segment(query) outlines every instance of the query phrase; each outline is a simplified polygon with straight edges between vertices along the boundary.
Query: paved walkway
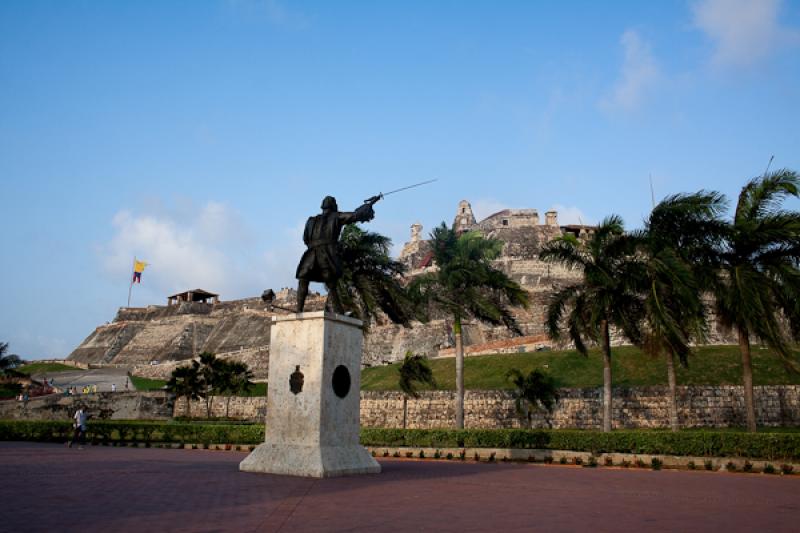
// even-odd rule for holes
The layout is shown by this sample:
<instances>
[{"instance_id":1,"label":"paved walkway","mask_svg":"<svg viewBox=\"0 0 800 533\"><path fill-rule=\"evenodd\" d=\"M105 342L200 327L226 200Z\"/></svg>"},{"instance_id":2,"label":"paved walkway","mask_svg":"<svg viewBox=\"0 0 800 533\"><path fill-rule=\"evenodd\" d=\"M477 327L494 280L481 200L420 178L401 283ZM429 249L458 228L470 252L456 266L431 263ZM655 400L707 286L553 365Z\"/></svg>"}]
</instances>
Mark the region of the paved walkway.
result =
<instances>
[{"instance_id":1,"label":"paved walkway","mask_svg":"<svg viewBox=\"0 0 800 533\"><path fill-rule=\"evenodd\" d=\"M116 385L118 391L124 391L127 377L127 369L121 368L100 368L102 369L79 370L72 370L54 373L34 374L35 379L50 378L54 379L55 385L61 389L74 386L80 391L84 386L91 385L97 385L99 392L110 392L112 389L112 383ZM132 384L129 384L130 391L135 390Z\"/></svg>"},{"instance_id":2,"label":"paved walkway","mask_svg":"<svg viewBox=\"0 0 800 533\"><path fill-rule=\"evenodd\" d=\"M193 532L306 531L628 531L797 531L800 508L800 477L692 472L628 470L516 464L478 464L467 462L381 460L383 474L319 480L241 473L236 468L245 453L101 447L68 450L62 445L0 442L0 501L3 507L0 532L46 531L189 531Z\"/></svg>"}]
</instances>

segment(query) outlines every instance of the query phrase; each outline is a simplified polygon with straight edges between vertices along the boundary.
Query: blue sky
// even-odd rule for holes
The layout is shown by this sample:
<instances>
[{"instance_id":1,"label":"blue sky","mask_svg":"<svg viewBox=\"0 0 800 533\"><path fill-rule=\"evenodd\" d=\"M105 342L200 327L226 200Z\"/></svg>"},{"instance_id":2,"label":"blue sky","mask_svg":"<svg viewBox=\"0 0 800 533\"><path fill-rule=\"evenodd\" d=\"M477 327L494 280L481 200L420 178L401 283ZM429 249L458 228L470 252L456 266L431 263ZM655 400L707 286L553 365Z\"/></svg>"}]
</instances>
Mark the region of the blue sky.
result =
<instances>
[{"instance_id":1,"label":"blue sky","mask_svg":"<svg viewBox=\"0 0 800 533\"><path fill-rule=\"evenodd\" d=\"M336 196L341 208L353 208L372 194L435 177L437 183L384 199L370 228L391 237L399 250L417 220L428 231L441 220L451 221L459 199L469 199L479 218L504 207L558 209L561 222L595 222L611 212L621 214L631 228L640 225L651 204L648 176L652 176L656 197L704 188L719 190L734 200L744 181L761 173L774 153L773 167L800 170L800 1L711 0L660 2L291 2L287 0L153 1L127 2L6 0L0 4L0 182L2 186L0 288L0 339L25 358L64 357L97 325L111 319L126 300L133 255L150 262L141 285L134 287L132 305L162 304L170 293L201 286L229 299L258 295L264 288L293 286L302 225L327 193Z\"/></svg>"}]
</instances>

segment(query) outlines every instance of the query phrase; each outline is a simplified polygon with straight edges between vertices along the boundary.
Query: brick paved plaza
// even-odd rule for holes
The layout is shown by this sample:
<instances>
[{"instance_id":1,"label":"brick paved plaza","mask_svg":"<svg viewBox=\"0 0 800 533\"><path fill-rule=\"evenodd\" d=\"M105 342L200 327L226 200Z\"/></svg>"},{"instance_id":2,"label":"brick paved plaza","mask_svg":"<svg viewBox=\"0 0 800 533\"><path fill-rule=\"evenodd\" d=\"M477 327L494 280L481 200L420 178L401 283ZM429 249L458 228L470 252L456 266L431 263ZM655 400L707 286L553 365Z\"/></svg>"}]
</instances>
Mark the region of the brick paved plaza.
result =
<instances>
[{"instance_id":1,"label":"brick paved plaza","mask_svg":"<svg viewBox=\"0 0 800 533\"><path fill-rule=\"evenodd\" d=\"M752 474L630 470L515 464L484 464L437 461L380 460L385 472L379 475L318 480L240 473L236 468L245 453L231 452L95 447L80 450L52 444L0 442L1 532L42 531L198 531L470 531L710 531L797 531L800 508L800 476L787 477Z\"/></svg>"}]
</instances>

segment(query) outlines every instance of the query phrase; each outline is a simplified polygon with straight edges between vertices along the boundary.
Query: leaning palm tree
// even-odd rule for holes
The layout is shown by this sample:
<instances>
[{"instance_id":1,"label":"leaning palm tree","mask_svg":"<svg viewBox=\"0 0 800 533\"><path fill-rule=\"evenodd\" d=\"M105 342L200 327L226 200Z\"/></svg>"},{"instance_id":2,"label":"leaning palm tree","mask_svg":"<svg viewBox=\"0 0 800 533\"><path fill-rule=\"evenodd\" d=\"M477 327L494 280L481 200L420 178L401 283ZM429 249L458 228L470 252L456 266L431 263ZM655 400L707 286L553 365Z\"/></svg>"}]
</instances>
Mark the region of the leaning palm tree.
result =
<instances>
[{"instance_id":1,"label":"leaning palm tree","mask_svg":"<svg viewBox=\"0 0 800 533\"><path fill-rule=\"evenodd\" d=\"M559 394L552 377L537 369L533 370L525 376L519 369L513 368L507 372L506 377L514 386L512 393L515 403L515 407L518 414L526 417L528 429L532 429L532 416L534 411L545 411L548 415L552 413L555 406L559 399ZM549 417L546 422L551 425Z\"/></svg>"},{"instance_id":2,"label":"leaning palm tree","mask_svg":"<svg viewBox=\"0 0 800 533\"><path fill-rule=\"evenodd\" d=\"M344 228L339 246L343 267L343 276L338 280L337 291L342 307L367 325L370 321L379 319L383 313L393 322L409 327L412 320L422 318L402 282L405 266L400 262L390 258L391 239L379 234L363 230L355 225L349 225Z\"/></svg>"},{"instance_id":3,"label":"leaning palm tree","mask_svg":"<svg viewBox=\"0 0 800 533\"><path fill-rule=\"evenodd\" d=\"M728 226L726 243L721 255L721 274L714 285L717 316L722 324L731 328L736 332L741 353L747 430L756 432L756 423L750 343L755 337L770 347L782 360L788 371L797 371L798 363L789 343L800 336L800 212L783 210L781 203L788 197L799 197L800 178L796 172L783 169L752 180L744 186L739 196L733 219Z\"/></svg>"},{"instance_id":4,"label":"leaning palm tree","mask_svg":"<svg viewBox=\"0 0 800 533\"><path fill-rule=\"evenodd\" d=\"M407 351L403 362L398 369L399 373L399 386L403 393L403 428L407 428L407 403L409 397L419 398L419 394L416 383L429 385L435 387L436 383L426 357L422 355L414 355L411 351Z\"/></svg>"},{"instance_id":5,"label":"leaning palm tree","mask_svg":"<svg viewBox=\"0 0 800 533\"><path fill-rule=\"evenodd\" d=\"M492 265L492 261L498 257L502 248L502 241L484 238L479 232L466 232L459 235L443 223L431 233L431 243L434 261L437 268L414 279L410 285L411 292L416 300L452 318L455 341L457 402L456 400L456 425L459 430L464 428L464 380L463 321L472 318L494 325L502 325L519 335L521 331L511 311L512 306L528 306L528 294L519 285Z\"/></svg>"},{"instance_id":6,"label":"leaning palm tree","mask_svg":"<svg viewBox=\"0 0 800 533\"><path fill-rule=\"evenodd\" d=\"M647 326L642 347L646 353L655 356L665 355L669 392L671 430L677 431L680 425L678 419L675 366L676 357L682 366L687 366L692 343L703 343L707 337L706 309L702 296L702 288L713 274L716 263L714 253L722 235L723 224L718 216L725 207L724 197L719 193L702 191L692 194L681 194L667 197L655 207L646 221L644 230L635 234L639 241L639 258L644 262L646 278L642 280L644 299L644 318Z\"/></svg>"},{"instance_id":7,"label":"leaning palm tree","mask_svg":"<svg viewBox=\"0 0 800 533\"><path fill-rule=\"evenodd\" d=\"M628 238L624 233L623 221L619 216L612 215L603 220L584 243L571 234L567 234L552 241L543 247L538 257L544 261L559 263L567 267L582 270L582 279L558 290L552 297L548 305L546 324L550 337L557 341L563 337L562 326L566 325L568 336L580 353L587 356L586 342L592 342L600 345L603 359L603 431L611 431L612 417L611 326L615 327L634 344L641 344L642 336L639 320L642 315L643 306L640 295L640 280L644 277L642 263L635 258L635 239Z\"/></svg>"},{"instance_id":8,"label":"leaning palm tree","mask_svg":"<svg viewBox=\"0 0 800 533\"><path fill-rule=\"evenodd\" d=\"M192 365L178 367L173 371L169 380L166 385L166 390L174 394L179 400L182 396L186 398L185 417L190 417L190 400L200 400L202 388L198 371L198 366L194 360Z\"/></svg>"}]
</instances>

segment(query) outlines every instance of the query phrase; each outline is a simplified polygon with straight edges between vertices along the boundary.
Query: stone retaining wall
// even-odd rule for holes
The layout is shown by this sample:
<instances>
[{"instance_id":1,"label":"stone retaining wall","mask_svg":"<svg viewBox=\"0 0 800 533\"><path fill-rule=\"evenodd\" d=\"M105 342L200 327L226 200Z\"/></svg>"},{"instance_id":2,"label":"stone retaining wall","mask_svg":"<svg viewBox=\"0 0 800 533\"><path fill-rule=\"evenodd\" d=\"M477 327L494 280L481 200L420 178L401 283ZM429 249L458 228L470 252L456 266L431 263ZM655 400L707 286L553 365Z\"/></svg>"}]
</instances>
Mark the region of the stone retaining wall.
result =
<instances>
[{"instance_id":1,"label":"stone retaining wall","mask_svg":"<svg viewBox=\"0 0 800 533\"><path fill-rule=\"evenodd\" d=\"M682 427L728 427L745 425L743 390L742 386L696 387L678 387L679 420ZM666 387L614 388L613 423L614 428L669 428L669 408ZM561 398L552 416L536 413L532 418L532 427L602 429L602 389L560 389ZM525 422L517 415L511 393L507 391L467 391L465 398L465 428L511 428L524 427ZM759 426L800 426L800 385L755 387L756 412ZM454 391L432 391L423 393L418 399L409 398L407 408L407 428L447 428L455 426ZM366 427L402 427L403 415L403 394L398 392L362 392L361 411L361 426Z\"/></svg>"},{"instance_id":2,"label":"stone retaining wall","mask_svg":"<svg viewBox=\"0 0 800 533\"><path fill-rule=\"evenodd\" d=\"M745 425L745 418L742 386L722 386L718 387L678 387L679 418L682 427L741 427ZM666 387L614 388L614 428L669 428L669 410ZM551 417L538 412L532 418L532 427L602 429L602 398L600 389L560 389L561 399ZM465 427L470 428L513 428L524 427L524 423L516 413L512 394L507 391L467 391L465 398ZM755 393L758 423L763 426L800 426L800 386L781 386L755 387ZM431 391L422 393L418 399L410 398L407 405L407 428L454 428L455 414L455 391ZM403 427L403 396L401 392L361 392L361 427ZM266 398L231 398L229 417L263 421L266 413ZM225 415L226 398L215 398L212 404L212 416L220 417ZM206 417L206 407L204 401L194 401L191 406L191 416ZM185 398L175 402L175 416L185 416Z\"/></svg>"},{"instance_id":3,"label":"stone retaining wall","mask_svg":"<svg viewBox=\"0 0 800 533\"><path fill-rule=\"evenodd\" d=\"M54 395L31 399L27 404L13 400L0 401L0 419L66 420L70 418L78 403L83 404L92 416L99 419L165 419L186 414L186 399L174 401L164 392L119 392L72 396ZM718 387L678 387L679 418L682 427L741 427L745 425L745 417L742 386L722 386ZM670 425L666 387L614 389L614 428L665 428ZM560 389L561 399L554 413L550 417L538 412L532 417L532 427L601 429L602 401L600 389ZM525 424L516 413L512 396L509 391L468 391L465 397L465 427L470 428L518 428ZM800 385L754 387L758 422L762 426L800 426ZM430 391L408 400L406 428L453 428L455 418L454 391ZM398 392L369 392L361 392L361 426L366 427L403 427L403 395ZM232 397L230 401L229 416L233 418L265 421L266 397ZM212 403L212 417L225 417L227 397L215 397ZM191 401L190 416L206 417L205 401Z\"/></svg>"}]
</instances>

